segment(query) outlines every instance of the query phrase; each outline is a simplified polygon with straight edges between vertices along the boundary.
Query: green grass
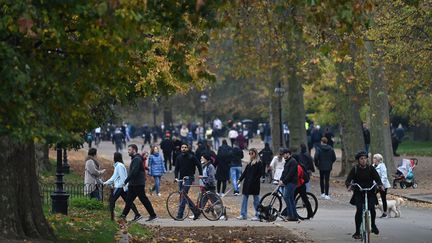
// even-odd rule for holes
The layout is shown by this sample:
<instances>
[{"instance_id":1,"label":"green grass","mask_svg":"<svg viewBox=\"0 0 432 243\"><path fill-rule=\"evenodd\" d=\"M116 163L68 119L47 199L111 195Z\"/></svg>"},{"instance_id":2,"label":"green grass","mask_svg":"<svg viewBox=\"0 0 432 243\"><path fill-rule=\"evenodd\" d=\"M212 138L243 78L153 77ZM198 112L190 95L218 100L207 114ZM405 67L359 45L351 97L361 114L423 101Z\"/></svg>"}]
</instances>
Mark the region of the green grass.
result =
<instances>
[{"instance_id":1,"label":"green grass","mask_svg":"<svg viewBox=\"0 0 432 243\"><path fill-rule=\"evenodd\" d=\"M54 160L50 159L51 166L50 170L46 170L40 173L40 180L43 182L51 182L55 181L56 177L55 178L56 170L56 160ZM71 170L69 174L65 174L63 180L68 183L84 183L83 177L75 173L74 174Z\"/></svg>"},{"instance_id":2,"label":"green grass","mask_svg":"<svg viewBox=\"0 0 432 243\"><path fill-rule=\"evenodd\" d=\"M399 145L397 152L398 153L402 155L417 156L432 156L432 141L425 141L427 142L419 141L411 141L407 140L409 141L404 141L400 144Z\"/></svg>"}]
</instances>

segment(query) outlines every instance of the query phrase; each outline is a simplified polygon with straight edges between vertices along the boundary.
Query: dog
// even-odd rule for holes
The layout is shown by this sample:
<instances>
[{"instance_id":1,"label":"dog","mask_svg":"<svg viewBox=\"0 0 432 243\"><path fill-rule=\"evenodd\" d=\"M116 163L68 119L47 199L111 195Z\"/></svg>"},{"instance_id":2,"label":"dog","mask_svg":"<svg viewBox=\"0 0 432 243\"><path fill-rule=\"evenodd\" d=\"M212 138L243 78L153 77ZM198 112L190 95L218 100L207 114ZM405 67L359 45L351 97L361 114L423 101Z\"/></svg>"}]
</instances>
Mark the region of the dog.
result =
<instances>
[{"instance_id":1,"label":"dog","mask_svg":"<svg viewBox=\"0 0 432 243\"><path fill-rule=\"evenodd\" d=\"M405 202L406 201L402 198L398 197L393 200L387 200L387 211L386 213L389 218L391 217L391 213L393 212L395 218L401 216L400 208ZM378 208L383 214L383 209L382 200L380 199L378 199L378 205L376 205L377 210Z\"/></svg>"}]
</instances>

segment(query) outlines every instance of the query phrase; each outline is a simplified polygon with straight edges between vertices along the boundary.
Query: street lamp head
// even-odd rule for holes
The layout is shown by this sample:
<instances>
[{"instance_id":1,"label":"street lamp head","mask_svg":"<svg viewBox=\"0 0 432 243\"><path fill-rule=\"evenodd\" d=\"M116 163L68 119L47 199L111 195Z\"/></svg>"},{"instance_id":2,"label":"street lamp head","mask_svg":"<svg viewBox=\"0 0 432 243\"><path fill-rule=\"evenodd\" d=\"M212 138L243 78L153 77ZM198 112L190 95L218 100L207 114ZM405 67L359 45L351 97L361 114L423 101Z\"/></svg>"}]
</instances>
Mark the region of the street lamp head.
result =
<instances>
[{"instance_id":1,"label":"street lamp head","mask_svg":"<svg viewBox=\"0 0 432 243\"><path fill-rule=\"evenodd\" d=\"M208 96L204 94L201 94L200 99L201 102L203 103L207 102L208 98Z\"/></svg>"}]
</instances>

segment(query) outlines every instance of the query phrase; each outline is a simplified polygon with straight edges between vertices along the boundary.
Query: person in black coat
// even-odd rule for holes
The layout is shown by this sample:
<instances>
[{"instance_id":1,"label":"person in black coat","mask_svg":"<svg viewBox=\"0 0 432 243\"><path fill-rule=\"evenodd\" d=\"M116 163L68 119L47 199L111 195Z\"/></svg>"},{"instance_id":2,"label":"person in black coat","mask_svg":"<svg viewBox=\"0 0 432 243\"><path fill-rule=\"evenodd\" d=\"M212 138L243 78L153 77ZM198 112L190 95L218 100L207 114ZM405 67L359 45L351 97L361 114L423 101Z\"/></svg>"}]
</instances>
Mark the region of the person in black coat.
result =
<instances>
[{"instance_id":1,"label":"person in black coat","mask_svg":"<svg viewBox=\"0 0 432 243\"><path fill-rule=\"evenodd\" d=\"M315 168L314 166L312 157L309 154L307 150L307 146L305 144L301 144L300 147L300 152L298 155L298 161L305 169L305 173L308 173L308 176L311 177L313 172L315 172ZM306 191L310 191L310 183L305 181Z\"/></svg>"},{"instance_id":2,"label":"person in black coat","mask_svg":"<svg viewBox=\"0 0 432 243\"><path fill-rule=\"evenodd\" d=\"M242 193L243 195L240 216L236 218L242 220L247 219L247 215L248 201L249 195L253 195L253 203L255 211L255 215L252 219L252 221L259 221L259 214L257 209L260 201L259 195L260 191L260 179L262 172L262 163L259 159L258 152L255 148L249 150L250 161L241 175L238 183L244 180L243 185Z\"/></svg>"},{"instance_id":3,"label":"person in black coat","mask_svg":"<svg viewBox=\"0 0 432 243\"><path fill-rule=\"evenodd\" d=\"M269 143L265 143L265 147L259 152L259 155L263 164L262 169L263 167L262 178L262 182L266 181L265 180L266 172L268 169L273 157L273 153L271 149L270 148Z\"/></svg>"},{"instance_id":4,"label":"person in black coat","mask_svg":"<svg viewBox=\"0 0 432 243\"><path fill-rule=\"evenodd\" d=\"M284 192L283 194L284 200L287 206L287 221L298 221L298 216L296 211L295 198L295 191L297 187L298 179L297 167L298 163L292 156L292 152L288 149L284 149L282 152L284 157L286 161L284 167L279 183L280 186L284 186Z\"/></svg>"},{"instance_id":5,"label":"person in black coat","mask_svg":"<svg viewBox=\"0 0 432 243\"><path fill-rule=\"evenodd\" d=\"M171 171L173 162L172 160L172 156L174 148L174 144L170 137L170 135L171 134L167 133L164 140L160 143L160 146L163 152L165 167L167 170Z\"/></svg>"},{"instance_id":6,"label":"person in black coat","mask_svg":"<svg viewBox=\"0 0 432 243\"><path fill-rule=\"evenodd\" d=\"M316 151L315 155L314 156L314 161L317 168L319 169L320 173L320 181L321 193L321 197L328 200L330 199L329 192L329 179L332 168L332 164L336 161L336 156L334 151L332 147L328 145L327 144L327 139L326 137L322 137L321 142L321 144Z\"/></svg>"},{"instance_id":7,"label":"person in black coat","mask_svg":"<svg viewBox=\"0 0 432 243\"><path fill-rule=\"evenodd\" d=\"M225 138L222 142L222 144L219 148L217 153L216 162L217 166L216 171L217 189L217 193L220 194L220 192L225 193L227 182L229 180L230 164L230 163L232 159L232 150L230 146L229 147ZM221 189L221 184L222 186L222 192Z\"/></svg>"}]
</instances>

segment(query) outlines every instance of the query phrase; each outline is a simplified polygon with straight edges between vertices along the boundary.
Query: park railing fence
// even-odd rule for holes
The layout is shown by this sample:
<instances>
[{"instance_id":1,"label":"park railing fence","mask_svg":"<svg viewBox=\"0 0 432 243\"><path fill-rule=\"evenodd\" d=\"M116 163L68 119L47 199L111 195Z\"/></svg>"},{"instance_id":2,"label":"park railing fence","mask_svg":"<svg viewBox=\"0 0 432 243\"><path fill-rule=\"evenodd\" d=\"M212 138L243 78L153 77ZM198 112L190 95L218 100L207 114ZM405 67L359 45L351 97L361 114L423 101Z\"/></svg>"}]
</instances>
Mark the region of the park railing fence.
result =
<instances>
[{"instance_id":1,"label":"park railing fence","mask_svg":"<svg viewBox=\"0 0 432 243\"><path fill-rule=\"evenodd\" d=\"M79 198L90 197L90 194L95 191L96 185L80 183L64 183L63 190L70 195L69 200L75 198ZM44 204L51 204L51 194L56 191L56 186L55 182L44 182L39 184L42 202ZM102 202L108 198L109 198L110 189L105 186L105 187L101 184L96 186L100 189L100 198Z\"/></svg>"}]
</instances>

